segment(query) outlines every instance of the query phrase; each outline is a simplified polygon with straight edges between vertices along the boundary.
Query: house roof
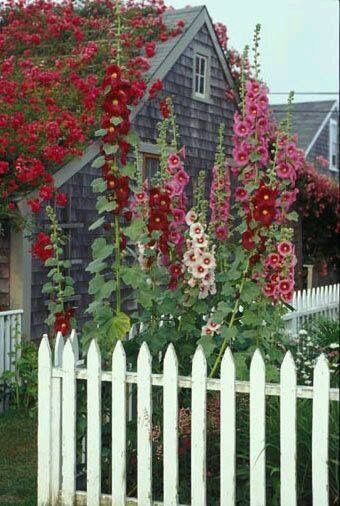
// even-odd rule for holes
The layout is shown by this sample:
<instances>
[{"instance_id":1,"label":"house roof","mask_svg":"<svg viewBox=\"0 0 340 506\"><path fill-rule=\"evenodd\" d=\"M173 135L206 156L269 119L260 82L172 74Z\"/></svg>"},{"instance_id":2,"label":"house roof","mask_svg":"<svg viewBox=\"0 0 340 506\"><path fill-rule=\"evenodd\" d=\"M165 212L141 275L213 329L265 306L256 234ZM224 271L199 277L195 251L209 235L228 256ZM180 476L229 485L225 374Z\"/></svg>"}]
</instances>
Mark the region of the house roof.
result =
<instances>
[{"instance_id":1,"label":"house roof","mask_svg":"<svg viewBox=\"0 0 340 506\"><path fill-rule=\"evenodd\" d=\"M232 77L226 57L219 42L210 16L205 6L198 6L179 9L170 9L163 14L163 18L164 22L169 28L174 27L179 20L185 21L185 25L181 33L177 36L169 39L165 42L161 42L157 44L155 56L149 60L151 65L148 74L151 83L158 79L163 80L188 45L195 36L202 26L206 25L210 35L219 60L227 81L230 87L234 88L234 81ZM61 186L98 155L100 143L98 141L91 143L82 156L72 160L57 171L54 176L56 188ZM22 212L28 212L27 198L36 196L37 191L35 189L29 196L22 199L18 204ZM147 94L132 111L131 116L132 121L148 99Z\"/></svg>"},{"instance_id":2,"label":"house roof","mask_svg":"<svg viewBox=\"0 0 340 506\"><path fill-rule=\"evenodd\" d=\"M305 102L295 103L291 105L292 126L291 131L298 134L298 143L301 149L303 149L307 155L319 134L325 125L337 104L337 101L316 101L314 102ZM271 107L277 121L280 122L284 119L287 112L287 104L279 104Z\"/></svg>"}]
</instances>

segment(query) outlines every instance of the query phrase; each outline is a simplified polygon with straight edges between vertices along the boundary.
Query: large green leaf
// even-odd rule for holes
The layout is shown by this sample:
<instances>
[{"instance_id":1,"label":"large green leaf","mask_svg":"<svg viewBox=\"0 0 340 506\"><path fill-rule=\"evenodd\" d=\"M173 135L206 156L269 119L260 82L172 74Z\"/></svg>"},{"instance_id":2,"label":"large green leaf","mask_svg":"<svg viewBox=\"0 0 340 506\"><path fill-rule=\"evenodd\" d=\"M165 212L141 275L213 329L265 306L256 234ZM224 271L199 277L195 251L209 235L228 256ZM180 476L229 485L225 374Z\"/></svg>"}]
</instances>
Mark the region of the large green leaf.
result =
<instances>
[{"instance_id":1,"label":"large green leaf","mask_svg":"<svg viewBox=\"0 0 340 506\"><path fill-rule=\"evenodd\" d=\"M92 255L94 260L99 259L103 260L113 253L114 249L114 248L113 244L108 244L105 239L106 238L101 237L96 239L95 240L92 245Z\"/></svg>"},{"instance_id":2,"label":"large green leaf","mask_svg":"<svg viewBox=\"0 0 340 506\"><path fill-rule=\"evenodd\" d=\"M123 339L129 331L131 327L131 325L130 318L126 314L122 312L118 312L112 319L110 329L110 336L113 340L117 341Z\"/></svg>"},{"instance_id":3,"label":"large green leaf","mask_svg":"<svg viewBox=\"0 0 340 506\"><path fill-rule=\"evenodd\" d=\"M134 219L130 226L126 227L124 231L125 235L130 238L132 242L136 242L138 241L141 234L143 233L144 229L144 221L141 219L136 219L135 221Z\"/></svg>"},{"instance_id":4,"label":"large green leaf","mask_svg":"<svg viewBox=\"0 0 340 506\"><path fill-rule=\"evenodd\" d=\"M213 336L209 335L203 335L197 342L198 345L199 343L202 347L206 358L207 358L213 353L216 346Z\"/></svg>"}]
</instances>

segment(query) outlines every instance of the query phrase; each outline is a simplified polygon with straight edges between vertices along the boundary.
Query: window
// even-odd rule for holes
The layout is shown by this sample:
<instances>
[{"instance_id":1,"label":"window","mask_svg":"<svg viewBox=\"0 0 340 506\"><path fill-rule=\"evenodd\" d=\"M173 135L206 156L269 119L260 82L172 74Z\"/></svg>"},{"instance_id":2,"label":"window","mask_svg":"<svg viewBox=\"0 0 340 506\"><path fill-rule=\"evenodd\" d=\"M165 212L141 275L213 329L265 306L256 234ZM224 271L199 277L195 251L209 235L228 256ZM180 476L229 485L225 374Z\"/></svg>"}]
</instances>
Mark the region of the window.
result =
<instances>
[{"instance_id":1,"label":"window","mask_svg":"<svg viewBox=\"0 0 340 506\"><path fill-rule=\"evenodd\" d=\"M148 153L144 153L143 160L143 180L147 179L150 181L153 177L157 171L159 167L160 155Z\"/></svg>"},{"instance_id":2,"label":"window","mask_svg":"<svg viewBox=\"0 0 340 506\"><path fill-rule=\"evenodd\" d=\"M337 154L338 146L338 140L337 121L334 119L330 119L329 130L329 169L333 171L338 171L338 158L337 160L338 152Z\"/></svg>"},{"instance_id":3,"label":"window","mask_svg":"<svg viewBox=\"0 0 340 506\"><path fill-rule=\"evenodd\" d=\"M196 54L194 62L194 96L201 98L208 98L208 61L209 63L208 57L200 54Z\"/></svg>"}]
</instances>

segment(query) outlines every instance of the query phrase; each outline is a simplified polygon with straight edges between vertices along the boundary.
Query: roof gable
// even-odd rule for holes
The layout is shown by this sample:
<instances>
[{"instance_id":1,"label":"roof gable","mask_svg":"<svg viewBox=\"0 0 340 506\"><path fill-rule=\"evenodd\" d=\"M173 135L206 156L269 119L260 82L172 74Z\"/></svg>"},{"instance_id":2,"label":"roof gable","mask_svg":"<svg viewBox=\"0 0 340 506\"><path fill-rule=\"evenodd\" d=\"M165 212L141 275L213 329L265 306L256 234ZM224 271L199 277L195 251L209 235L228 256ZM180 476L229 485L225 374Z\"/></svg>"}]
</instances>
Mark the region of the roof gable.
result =
<instances>
[{"instance_id":1,"label":"roof gable","mask_svg":"<svg viewBox=\"0 0 340 506\"><path fill-rule=\"evenodd\" d=\"M292 126L291 133L297 133L298 137L298 144L300 148L304 150L307 155L330 116L337 105L337 101L317 101L315 102L309 102L293 103L291 107ZM271 107L277 121L280 122L284 119L288 108L287 104L278 104Z\"/></svg>"}]
</instances>

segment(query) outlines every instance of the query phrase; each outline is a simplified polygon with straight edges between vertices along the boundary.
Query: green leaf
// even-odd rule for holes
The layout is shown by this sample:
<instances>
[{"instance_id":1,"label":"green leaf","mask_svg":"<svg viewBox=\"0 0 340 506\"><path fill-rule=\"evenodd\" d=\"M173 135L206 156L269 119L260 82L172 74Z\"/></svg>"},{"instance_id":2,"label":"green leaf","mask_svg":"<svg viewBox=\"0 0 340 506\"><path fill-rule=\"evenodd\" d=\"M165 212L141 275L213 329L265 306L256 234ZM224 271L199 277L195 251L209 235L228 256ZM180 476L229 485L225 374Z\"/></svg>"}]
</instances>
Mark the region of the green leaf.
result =
<instances>
[{"instance_id":1,"label":"green leaf","mask_svg":"<svg viewBox=\"0 0 340 506\"><path fill-rule=\"evenodd\" d=\"M73 278L70 276L66 276L64 280L66 285L69 286L73 286L74 284Z\"/></svg>"},{"instance_id":2,"label":"green leaf","mask_svg":"<svg viewBox=\"0 0 340 506\"><path fill-rule=\"evenodd\" d=\"M56 272L53 276L52 278L54 282L58 283L62 281L63 281L64 277L63 276L60 272Z\"/></svg>"},{"instance_id":3,"label":"green leaf","mask_svg":"<svg viewBox=\"0 0 340 506\"><path fill-rule=\"evenodd\" d=\"M64 260L60 262L60 264L63 268L67 269L71 268L71 261L69 260Z\"/></svg>"},{"instance_id":4,"label":"green leaf","mask_svg":"<svg viewBox=\"0 0 340 506\"><path fill-rule=\"evenodd\" d=\"M126 314L122 312L118 312L113 318L111 323L110 330L110 337L116 341L123 339L129 331L131 327L130 318Z\"/></svg>"},{"instance_id":5,"label":"green leaf","mask_svg":"<svg viewBox=\"0 0 340 506\"><path fill-rule=\"evenodd\" d=\"M99 214L101 214L104 212L109 212L115 209L117 205L115 201L113 200L108 200L106 196L101 196L97 198L96 208Z\"/></svg>"},{"instance_id":6,"label":"green leaf","mask_svg":"<svg viewBox=\"0 0 340 506\"><path fill-rule=\"evenodd\" d=\"M95 168L101 168L105 163L105 157L103 156L98 156L92 163L92 167Z\"/></svg>"},{"instance_id":7,"label":"green leaf","mask_svg":"<svg viewBox=\"0 0 340 506\"><path fill-rule=\"evenodd\" d=\"M256 297L261 293L259 286L254 282L252 281L248 281L244 283L243 289L241 295L241 300L248 303L255 301Z\"/></svg>"},{"instance_id":8,"label":"green leaf","mask_svg":"<svg viewBox=\"0 0 340 506\"><path fill-rule=\"evenodd\" d=\"M98 137L103 136L107 134L107 129L99 129L95 131L95 136Z\"/></svg>"},{"instance_id":9,"label":"green leaf","mask_svg":"<svg viewBox=\"0 0 340 506\"><path fill-rule=\"evenodd\" d=\"M106 190L106 184L105 180L101 178L96 178L91 184L91 185L93 192L98 193L100 193Z\"/></svg>"},{"instance_id":10,"label":"green leaf","mask_svg":"<svg viewBox=\"0 0 340 506\"><path fill-rule=\"evenodd\" d=\"M89 287L88 292L92 295L100 291L100 290L105 282L104 276L98 273L96 273L95 277L91 279L89 283Z\"/></svg>"},{"instance_id":11,"label":"green leaf","mask_svg":"<svg viewBox=\"0 0 340 506\"><path fill-rule=\"evenodd\" d=\"M135 219L137 220L133 220L130 226L126 227L124 232L126 236L130 238L132 242L136 242L144 231L145 229L144 221L141 219Z\"/></svg>"},{"instance_id":12,"label":"green leaf","mask_svg":"<svg viewBox=\"0 0 340 506\"><path fill-rule=\"evenodd\" d=\"M104 144L103 147L104 151L106 155L111 155L117 153L118 149L118 145Z\"/></svg>"},{"instance_id":13,"label":"green leaf","mask_svg":"<svg viewBox=\"0 0 340 506\"><path fill-rule=\"evenodd\" d=\"M130 267L127 266L122 269L121 274L123 280L126 285L130 286L135 289L140 285L141 274L139 265L134 265Z\"/></svg>"},{"instance_id":14,"label":"green leaf","mask_svg":"<svg viewBox=\"0 0 340 506\"><path fill-rule=\"evenodd\" d=\"M46 293L47 294L52 293L54 288L52 284L53 283L46 283L44 285L43 284L42 293Z\"/></svg>"},{"instance_id":15,"label":"green leaf","mask_svg":"<svg viewBox=\"0 0 340 506\"><path fill-rule=\"evenodd\" d=\"M291 221L293 221L298 222L299 220L299 216L297 212L295 211L290 212L287 216L287 218Z\"/></svg>"},{"instance_id":16,"label":"green leaf","mask_svg":"<svg viewBox=\"0 0 340 506\"><path fill-rule=\"evenodd\" d=\"M114 249L114 248L113 244L107 244L105 238L96 238L92 245L92 255L94 260L99 259L103 260L113 253Z\"/></svg>"},{"instance_id":17,"label":"green leaf","mask_svg":"<svg viewBox=\"0 0 340 506\"><path fill-rule=\"evenodd\" d=\"M130 177L134 177L136 173L136 168L134 164L132 163L127 163L126 165L121 167L120 171L122 175Z\"/></svg>"},{"instance_id":18,"label":"green leaf","mask_svg":"<svg viewBox=\"0 0 340 506\"><path fill-rule=\"evenodd\" d=\"M105 282L101 288L100 291L99 296L103 299L109 298L110 296L113 292L115 290L116 284L114 280L110 280L106 282Z\"/></svg>"},{"instance_id":19,"label":"green leaf","mask_svg":"<svg viewBox=\"0 0 340 506\"><path fill-rule=\"evenodd\" d=\"M101 217L98 219L93 223L89 226L89 231L95 230L103 225L105 221L105 217Z\"/></svg>"},{"instance_id":20,"label":"green leaf","mask_svg":"<svg viewBox=\"0 0 340 506\"><path fill-rule=\"evenodd\" d=\"M136 146L139 144L139 138L138 134L134 131L131 131L126 137L126 141L131 144L131 145Z\"/></svg>"},{"instance_id":21,"label":"green leaf","mask_svg":"<svg viewBox=\"0 0 340 506\"><path fill-rule=\"evenodd\" d=\"M44 265L47 267L49 267L57 265L57 261L56 258L52 257L51 257L46 260Z\"/></svg>"},{"instance_id":22,"label":"green leaf","mask_svg":"<svg viewBox=\"0 0 340 506\"><path fill-rule=\"evenodd\" d=\"M120 124L121 122L122 124L123 119L120 117L111 117L110 119L110 123L116 126Z\"/></svg>"},{"instance_id":23,"label":"green leaf","mask_svg":"<svg viewBox=\"0 0 340 506\"><path fill-rule=\"evenodd\" d=\"M96 273L101 272L104 268L108 267L107 266L106 262L103 262L101 258L94 260L87 266L86 271L92 273Z\"/></svg>"},{"instance_id":24,"label":"green leaf","mask_svg":"<svg viewBox=\"0 0 340 506\"><path fill-rule=\"evenodd\" d=\"M199 343L202 347L206 358L208 358L213 352L216 347L216 344L212 335L203 335L197 342L198 345Z\"/></svg>"},{"instance_id":25,"label":"green leaf","mask_svg":"<svg viewBox=\"0 0 340 506\"><path fill-rule=\"evenodd\" d=\"M237 331L235 327L232 327L222 326L220 330L221 330L221 337L230 341L236 337Z\"/></svg>"},{"instance_id":26,"label":"green leaf","mask_svg":"<svg viewBox=\"0 0 340 506\"><path fill-rule=\"evenodd\" d=\"M73 296L75 293L75 291L73 287L68 285L66 287L65 285L64 292L64 296L67 297Z\"/></svg>"}]
</instances>

